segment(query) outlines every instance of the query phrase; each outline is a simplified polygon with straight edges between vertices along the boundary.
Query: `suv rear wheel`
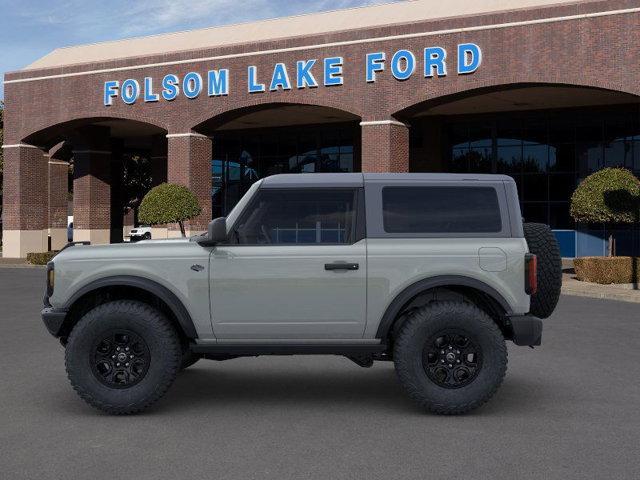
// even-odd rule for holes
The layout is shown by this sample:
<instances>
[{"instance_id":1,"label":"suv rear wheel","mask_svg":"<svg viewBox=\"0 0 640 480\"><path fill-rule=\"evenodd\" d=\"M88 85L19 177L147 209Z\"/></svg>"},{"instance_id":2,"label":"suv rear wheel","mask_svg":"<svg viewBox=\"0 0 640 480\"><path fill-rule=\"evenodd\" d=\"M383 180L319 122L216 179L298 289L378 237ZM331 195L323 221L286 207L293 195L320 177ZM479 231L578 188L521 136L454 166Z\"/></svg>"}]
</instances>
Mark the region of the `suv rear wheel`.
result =
<instances>
[{"instance_id":1,"label":"suv rear wheel","mask_svg":"<svg viewBox=\"0 0 640 480\"><path fill-rule=\"evenodd\" d=\"M401 384L411 397L422 407L431 412L439 414L461 414L473 410L488 401L502 383L507 368L507 351L503 335L493 320L477 306L463 302L437 302L416 310L401 327L394 345L394 356L395 368Z\"/></svg>"},{"instance_id":2,"label":"suv rear wheel","mask_svg":"<svg viewBox=\"0 0 640 480\"><path fill-rule=\"evenodd\" d=\"M174 328L161 312L142 302L125 300L102 304L85 314L74 327L68 339L65 357L67 373L73 387L82 399L94 407L111 414L129 414L139 412L147 408L164 395L176 377L182 358L179 338Z\"/></svg>"}]
</instances>

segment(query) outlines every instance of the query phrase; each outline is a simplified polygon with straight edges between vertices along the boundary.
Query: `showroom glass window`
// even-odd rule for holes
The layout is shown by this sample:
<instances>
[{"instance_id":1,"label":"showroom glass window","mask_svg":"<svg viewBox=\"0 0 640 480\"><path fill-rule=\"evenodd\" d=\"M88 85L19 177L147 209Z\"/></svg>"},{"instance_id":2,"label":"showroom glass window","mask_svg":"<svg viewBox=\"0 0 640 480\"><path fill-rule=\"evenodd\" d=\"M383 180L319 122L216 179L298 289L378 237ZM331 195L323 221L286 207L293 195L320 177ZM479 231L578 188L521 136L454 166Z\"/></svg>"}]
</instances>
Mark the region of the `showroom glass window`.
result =
<instances>
[{"instance_id":1,"label":"showroom glass window","mask_svg":"<svg viewBox=\"0 0 640 480\"><path fill-rule=\"evenodd\" d=\"M359 171L358 149L360 136L358 123L350 122L326 125L282 127L267 129L255 129L224 131L219 132L214 139L212 167L212 204L213 218L226 215L256 180L275 174L285 173L348 172Z\"/></svg>"},{"instance_id":2,"label":"showroom glass window","mask_svg":"<svg viewBox=\"0 0 640 480\"><path fill-rule=\"evenodd\" d=\"M304 245L327 244L352 244L356 233L356 209L357 189L340 189L318 188L295 189L261 189L233 228L231 243L243 245Z\"/></svg>"},{"instance_id":3,"label":"showroom glass window","mask_svg":"<svg viewBox=\"0 0 640 480\"><path fill-rule=\"evenodd\" d=\"M570 197L580 180L603 167L623 167L631 169L636 175L640 174L640 131L638 106L619 106L614 107L549 110L530 112L510 112L460 117L445 123L445 171L506 174L514 178L518 187L522 213L526 221L548 223L553 229L574 229L575 225L569 214Z\"/></svg>"}]
</instances>

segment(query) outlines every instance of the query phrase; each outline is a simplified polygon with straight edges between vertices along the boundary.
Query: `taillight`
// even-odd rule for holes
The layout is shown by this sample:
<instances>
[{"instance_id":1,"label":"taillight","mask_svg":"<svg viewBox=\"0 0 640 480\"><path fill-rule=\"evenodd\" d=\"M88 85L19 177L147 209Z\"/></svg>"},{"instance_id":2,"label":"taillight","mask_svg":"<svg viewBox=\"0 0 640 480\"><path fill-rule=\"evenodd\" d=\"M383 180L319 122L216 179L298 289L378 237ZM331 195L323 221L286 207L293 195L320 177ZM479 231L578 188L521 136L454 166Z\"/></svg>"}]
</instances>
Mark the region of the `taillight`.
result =
<instances>
[{"instance_id":1,"label":"taillight","mask_svg":"<svg viewBox=\"0 0 640 480\"><path fill-rule=\"evenodd\" d=\"M525 292L529 295L534 295L537 291L537 256L529 253L525 255Z\"/></svg>"}]
</instances>

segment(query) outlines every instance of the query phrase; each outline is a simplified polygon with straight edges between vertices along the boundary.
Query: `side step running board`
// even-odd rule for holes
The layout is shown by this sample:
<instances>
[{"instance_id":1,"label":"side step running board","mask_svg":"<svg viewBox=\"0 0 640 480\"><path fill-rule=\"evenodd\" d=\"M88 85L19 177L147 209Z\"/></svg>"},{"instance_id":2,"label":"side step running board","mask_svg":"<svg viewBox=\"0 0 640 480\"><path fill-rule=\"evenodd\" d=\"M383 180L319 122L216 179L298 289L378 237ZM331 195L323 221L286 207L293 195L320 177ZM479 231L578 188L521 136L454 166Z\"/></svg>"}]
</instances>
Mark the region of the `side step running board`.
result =
<instances>
[{"instance_id":1,"label":"side step running board","mask_svg":"<svg viewBox=\"0 0 640 480\"><path fill-rule=\"evenodd\" d=\"M291 355L295 354L310 355L334 355L357 356L369 354L377 354L385 352L388 347L384 344L365 344L359 343L349 344L345 343L331 344L231 344L222 343L224 344L211 344L207 345L199 344L191 344L190 348L194 353L205 354L215 354L255 356L256 355Z\"/></svg>"}]
</instances>

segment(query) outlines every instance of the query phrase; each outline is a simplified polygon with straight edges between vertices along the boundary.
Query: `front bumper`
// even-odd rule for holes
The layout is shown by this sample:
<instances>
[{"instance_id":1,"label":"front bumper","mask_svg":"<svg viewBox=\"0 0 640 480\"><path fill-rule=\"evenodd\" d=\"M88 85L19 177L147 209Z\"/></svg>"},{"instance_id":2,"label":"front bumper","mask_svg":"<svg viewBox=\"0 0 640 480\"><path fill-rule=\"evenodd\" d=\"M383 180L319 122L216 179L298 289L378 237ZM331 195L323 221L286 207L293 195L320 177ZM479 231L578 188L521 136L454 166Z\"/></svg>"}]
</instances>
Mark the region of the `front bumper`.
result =
<instances>
[{"instance_id":1,"label":"front bumper","mask_svg":"<svg viewBox=\"0 0 640 480\"><path fill-rule=\"evenodd\" d=\"M515 344L521 346L537 346L541 345L541 341L543 328L543 324L542 320L532 315L524 315L510 316L509 320L511 324L513 335L512 339Z\"/></svg>"},{"instance_id":2,"label":"front bumper","mask_svg":"<svg viewBox=\"0 0 640 480\"><path fill-rule=\"evenodd\" d=\"M68 312L64 309L57 309L53 307L45 307L41 313L43 321L48 331L55 337L60 337L64 322Z\"/></svg>"}]
</instances>

